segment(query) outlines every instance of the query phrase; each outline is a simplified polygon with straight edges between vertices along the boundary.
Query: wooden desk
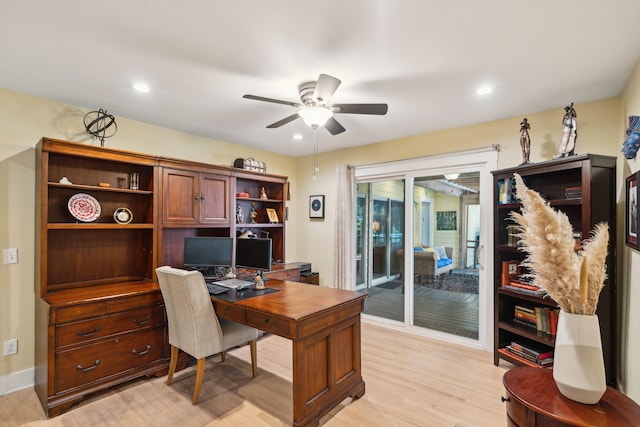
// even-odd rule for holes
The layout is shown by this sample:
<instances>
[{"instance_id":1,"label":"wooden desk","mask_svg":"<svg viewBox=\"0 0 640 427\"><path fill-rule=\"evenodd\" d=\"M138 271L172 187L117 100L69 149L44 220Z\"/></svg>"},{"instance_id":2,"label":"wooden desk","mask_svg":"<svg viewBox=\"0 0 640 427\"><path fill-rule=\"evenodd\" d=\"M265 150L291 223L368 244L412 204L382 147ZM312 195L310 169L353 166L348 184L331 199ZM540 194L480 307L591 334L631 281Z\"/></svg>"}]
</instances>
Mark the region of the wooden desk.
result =
<instances>
[{"instance_id":1,"label":"wooden desk","mask_svg":"<svg viewBox=\"0 0 640 427\"><path fill-rule=\"evenodd\" d=\"M358 398L365 394L365 385L361 373L361 329L360 314L363 309L366 294L293 282L271 279L266 286L270 288L276 288L280 291L231 303L212 295L216 313L221 317L251 326L293 340L293 426L317 426L321 417L327 413L347 397Z\"/></svg>"},{"instance_id":2,"label":"wooden desk","mask_svg":"<svg viewBox=\"0 0 640 427\"><path fill-rule=\"evenodd\" d=\"M530 427L582 426L614 426L618 427L635 426L640 426L640 407L632 400L609 386L599 403L592 405L582 404L567 398L560 394L553 378L551 369L547 369L524 367L510 369L503 377L503 383L505 387L507 396L502 399L506 402L507 426Z\"/></svg>"}]
</instances>

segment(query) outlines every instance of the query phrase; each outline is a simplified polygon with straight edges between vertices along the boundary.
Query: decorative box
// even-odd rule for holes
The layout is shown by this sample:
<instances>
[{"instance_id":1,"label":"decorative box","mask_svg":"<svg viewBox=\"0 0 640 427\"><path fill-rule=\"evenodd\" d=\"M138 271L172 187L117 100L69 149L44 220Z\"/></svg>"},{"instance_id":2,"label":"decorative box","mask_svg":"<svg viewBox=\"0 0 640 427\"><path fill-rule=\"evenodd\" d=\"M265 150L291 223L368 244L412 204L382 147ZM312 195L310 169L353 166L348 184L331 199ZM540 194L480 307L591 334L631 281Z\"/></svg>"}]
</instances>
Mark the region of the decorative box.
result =
<instances>
[{"instance_id":1,"label":"decorative box","mask_svg":"<svg viewBox=\"0 0 640 427\"><path fill-rule=\"evenodd\" d=\"M233 165L236 168L245 169L245 170L261 172L262 173L266 173L266 165L264 162L260 162L252 158L245 158L247 159L240 158L236 158Z\"/></svg>"}]
</instances>

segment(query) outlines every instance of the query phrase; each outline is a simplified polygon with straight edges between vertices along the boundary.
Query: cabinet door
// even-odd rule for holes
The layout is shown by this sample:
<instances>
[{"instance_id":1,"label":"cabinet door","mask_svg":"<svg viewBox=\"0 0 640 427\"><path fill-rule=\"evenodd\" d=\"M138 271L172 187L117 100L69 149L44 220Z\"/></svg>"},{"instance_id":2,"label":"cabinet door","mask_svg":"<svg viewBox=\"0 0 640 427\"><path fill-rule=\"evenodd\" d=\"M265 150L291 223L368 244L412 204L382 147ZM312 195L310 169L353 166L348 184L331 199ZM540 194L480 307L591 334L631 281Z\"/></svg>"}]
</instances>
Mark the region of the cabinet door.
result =
<instances>
[{"instance_id":1,"label":"cabinet door","mask_svg":"<svg viewBox=\"0 0 640 427\"><path fill-rule=\"evenodd\" d=\"M189 224L193 224L198 222L199 210L200 205L196 202L200 200L199 173L182 170L168 169L164 169L163 174L163 223L168 224L172 223Z\"/></svg>"},{"instance_id":2,"label":"cabinet door","mask_svg":"<svg viewBox=\"0 0 640 427\"><path fill-rule=\"evenodd\" d=\"M198 198L200 218L200 223L215 224L230 224L230 209L229 178L221 175L202 173L200 180L200 198Z\"/></svg>"}]
</instances>

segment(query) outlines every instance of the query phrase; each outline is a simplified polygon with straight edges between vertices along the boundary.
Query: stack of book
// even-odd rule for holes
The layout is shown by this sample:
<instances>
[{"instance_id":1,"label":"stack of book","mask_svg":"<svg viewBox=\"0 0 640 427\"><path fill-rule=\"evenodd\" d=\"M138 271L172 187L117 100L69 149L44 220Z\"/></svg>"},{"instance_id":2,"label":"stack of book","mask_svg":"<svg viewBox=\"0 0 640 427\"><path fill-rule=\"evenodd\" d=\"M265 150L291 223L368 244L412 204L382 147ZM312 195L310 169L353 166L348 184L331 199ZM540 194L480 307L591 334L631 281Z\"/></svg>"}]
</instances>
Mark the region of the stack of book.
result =
<instances>
[{"instance_id":1,"label":"stack of book","mask_svg":"<svg viewBox=\"0 0 640 427\"><path fill-rule=\"evenodd\" d=\"M557 330L558 318L559 310L547 307L534 307L532 308L516 305L514 309L514 316L513 323L517 325L526 327L550 335L555 335Z\"/></svg>"},{"instance_id":2,"label":"stack of book","mask_svg":"<svg viewBox=\"0 0 640 427\"><path fill-rule=\"evenodd\" d=\"M525 345L514 341L512 341L511 344L506 346L506 350L511 353L522 358L541 366L549 366L553 364L553 351L540 351L530 346Z\"/></svg>"},{"instance_id":3,"label":"stack of book","mask_svg":"<svg viewBox=\"0 0 640 427\"><path fill-rule=\"evenodd\" d=\"M512 277L508 283L504 285L504 288L519 292L542 297L546 295L546 292L533 283L533 279L527 276L520 275L518 276Z\"/></svg>"},{"instance_id":4,"label":"stack of book","mask_svg":"<svg viewBox=\"0 0 640 427\"><path fill-rule=\"evenodd\" d=\"M565 198L568 199L581 199L582 195L582 189L581 185L576 187L567 187L565 190Z\"/></svg>"}]
</instances>

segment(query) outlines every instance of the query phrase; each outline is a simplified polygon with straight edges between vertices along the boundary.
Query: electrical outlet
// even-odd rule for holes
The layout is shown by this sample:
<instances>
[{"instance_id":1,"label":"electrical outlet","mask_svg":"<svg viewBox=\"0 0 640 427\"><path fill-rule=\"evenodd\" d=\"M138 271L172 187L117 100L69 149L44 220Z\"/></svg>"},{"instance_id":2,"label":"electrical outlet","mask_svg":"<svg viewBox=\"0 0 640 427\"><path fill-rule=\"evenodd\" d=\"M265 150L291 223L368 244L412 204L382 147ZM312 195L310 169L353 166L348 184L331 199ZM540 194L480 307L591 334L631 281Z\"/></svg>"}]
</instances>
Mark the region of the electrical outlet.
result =
<instances>
[{"instance_id":1,"label":"electrical outlet","mask_svg":"<svg viewBox=\"0 0 640 427\"><path fill-rule=\"evenodd\" d=\"M17 338L13 338L15 339L11 339L4 341L4 354L5 356L17 354L18 350L18 342Z\"/></svg>"},{"instance_id":2,"label":"electrical outlet","mask_svg":"<svg viewBox=\"0 0 640 427\"><path fill-rule=\"evenodd\" d=\"M4 249L3 253L4 259L4 264L17 264L18 262L18 249L16 248L6 248L8 249Z\"/></svg>"}]
</instances>

